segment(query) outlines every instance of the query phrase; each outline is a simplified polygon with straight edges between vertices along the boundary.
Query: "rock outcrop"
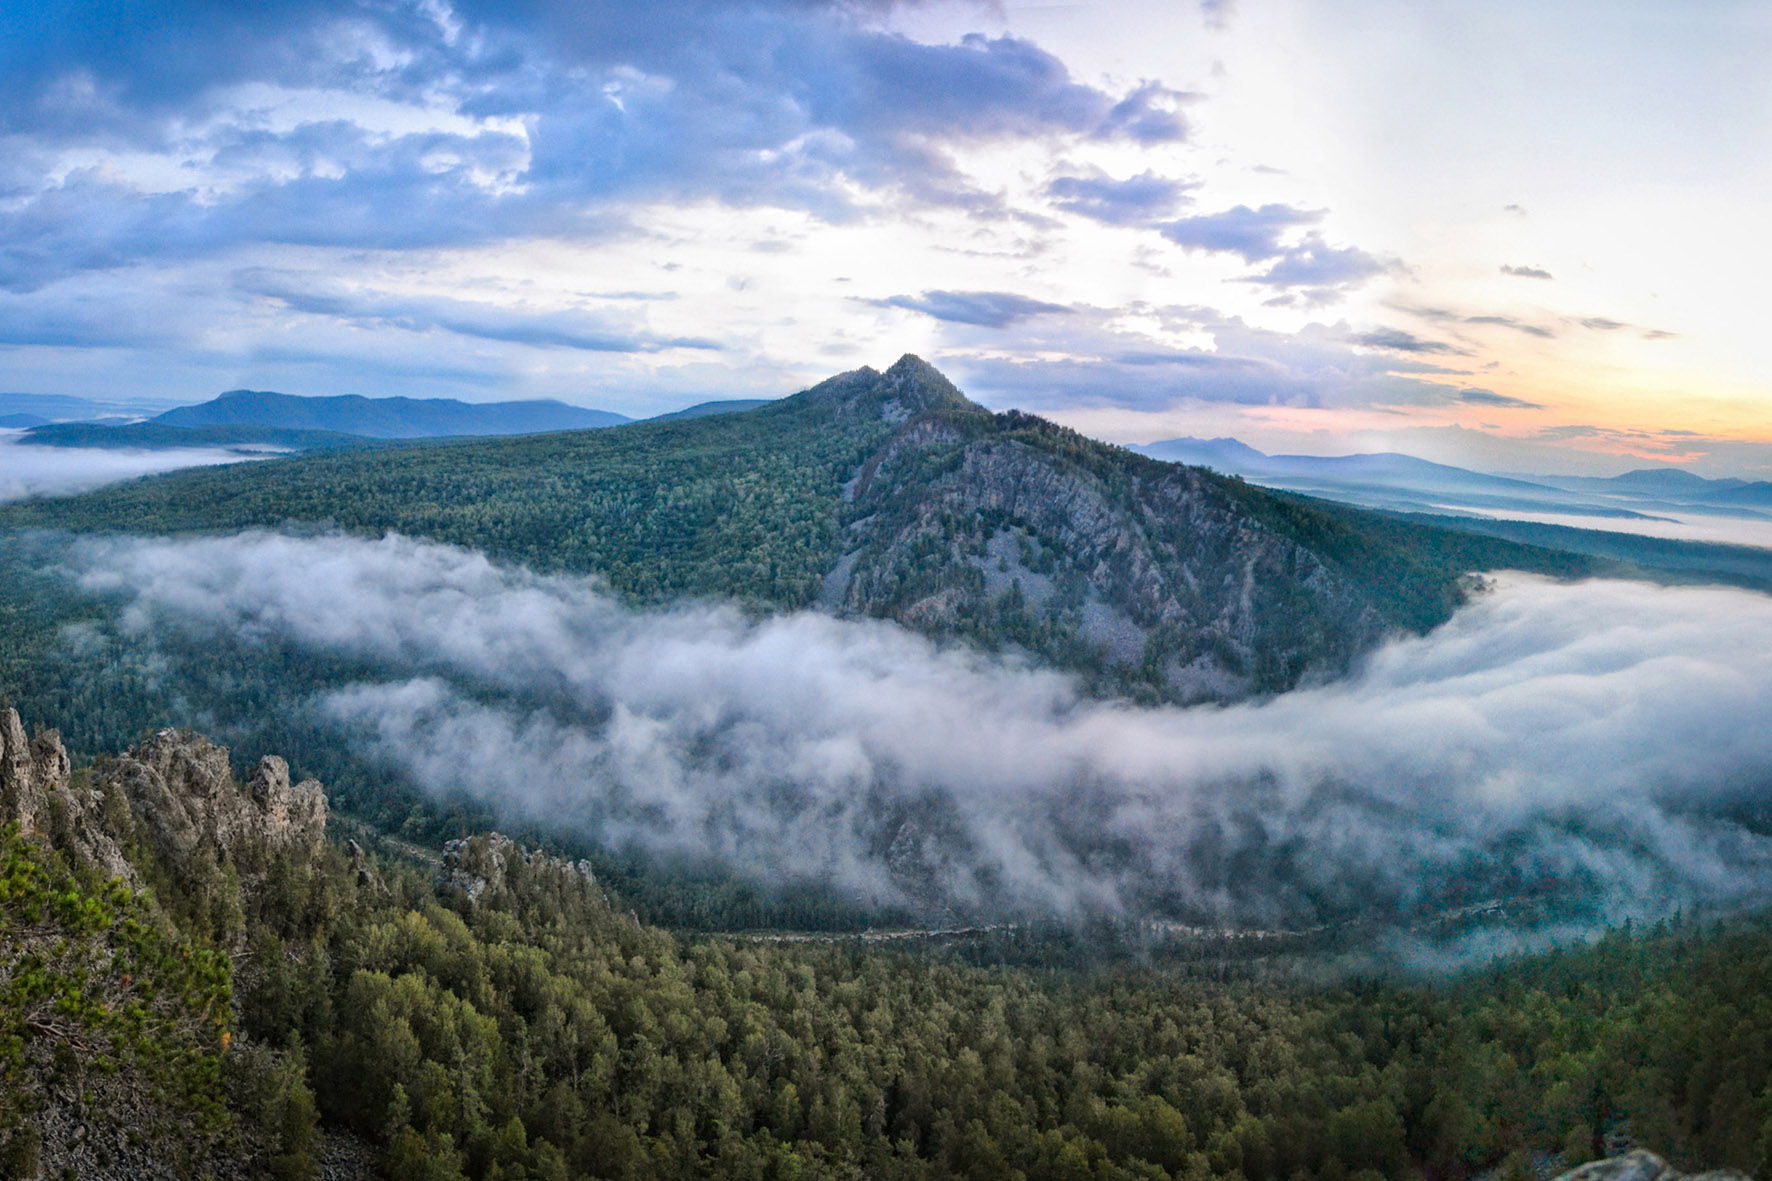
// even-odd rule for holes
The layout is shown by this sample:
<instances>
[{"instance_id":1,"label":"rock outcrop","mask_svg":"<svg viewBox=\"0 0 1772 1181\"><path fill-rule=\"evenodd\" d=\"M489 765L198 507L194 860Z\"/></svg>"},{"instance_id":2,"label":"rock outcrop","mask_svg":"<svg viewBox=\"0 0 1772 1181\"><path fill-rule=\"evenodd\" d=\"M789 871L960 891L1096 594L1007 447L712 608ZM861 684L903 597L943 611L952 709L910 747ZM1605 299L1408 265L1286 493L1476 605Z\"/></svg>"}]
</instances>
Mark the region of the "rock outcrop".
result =
<instances>
[{"instance_id":1,"label":"rock outcrop","mask_svg":"<svg viewBox=\"0 0 1772 1181\"><path fill-rule=\"evenodd\" d=\"M323 837L328 809L320 784L312 779L292 786L286 761L273 755L260 759L243 791L232 778L228 751L189 731L163 730L116 761L104 772L105 781L119 785L135 817L155 843L176 864L185 865L199 850L214 849L219 860L238 861L247 848L317 847Z\"/></svg>"},{"instance_id":2,"label":"rock outcrop","mask_svg":"<svg viewBox=\"0 0 1772 1181\"><path fill-rule=\"evenodd\" d=\"M1689 1174L1677 1170L1656 1154L1640 1149L1620 1155L1588 1163L1560 1175L1556 1181L1751 1181L1746 1174L1731 1169L1715 1170Z\"/></svg>"},{"instance_id":3,"label":"rock outcrop","mask_svg":"<svg viewBox=\"0 0 1772 1181\"><path fill-rule=\"evenodd\" d=\"M22 721L14 709L0 709L0 822L17 821L27 830L47 831L51 792L66 788L70 776L70 762L56 730L43 731L33 739L27 737Z\"/></svg>"},{"instance_id":4,"label":"rock outcrop","mask_svg":"<svg viewBox=\"0 0 1772 1181\"><path fill-rule=\"evenodd\" d=\"M29 740L17 711L0 707L0 824L17 822L23 831L43 836L99 867L105 874L133 882L135 874L125 856L113 825L106 822L104 792L83 779L76 783L69 757L56 730L44 730Z\"/></svg>"},{"instance_id":5,"label":"rock outcrop","mask_svg":"<svg viewBox=\"0 0 1772 1181\"><path fill-rule=\"evenodd\" d=\"M55 731L46 731L29 740L15 709L0 708L0 823L14 822L133 884L137 874L123 854L122 844L133 837L181 869L201 857L235 865L259 860L262 853L280 849L316 849L324 837L328 806L320 784L312 779L292 785L286 761L271 755L261 759L242 789L231 774L228 750L188 731L163 730L90 776L72 774L70 760Z\"/></svg>"},{"instance_id":6,"label":"rock outcrop","mask_svg":"<svg viewBox=\"0 0 1772 1181\"><path fill-rule=\"evenodd\" d=\"M1112 682L1154 687L1173 701L1230 700L1333 677L1399 627L1375 591L1328 557L1263 520L1252 505L1266 497L1204 470L1156 462L1086 438L1035 416L1013 411L995 415L970 402L930 365L908 355L883 374L866 369L839 376L800 396L829 405L838 419L871 415L897 429L862 462L845 485L847 550L826 577L817 602L841 613L889 617L920 631L995 639L1008 636L1059 665L1098 669Z\"/></svg>"},{"instance_id":7,"label":"rock outcrop","mask_svg":"<svg viewBox=\"0 0 1772 1181\"><path fill-rule=\"evenodd\" d=\"M596 881L588 861L571 861L526 848L500 833L492 832L471 838L452 840L445 843L435 885L439 890L459 892L471 903L479 903L482 898L503 891L512 873L551 874L589 887Z\"/></svg>"}]
</instances>

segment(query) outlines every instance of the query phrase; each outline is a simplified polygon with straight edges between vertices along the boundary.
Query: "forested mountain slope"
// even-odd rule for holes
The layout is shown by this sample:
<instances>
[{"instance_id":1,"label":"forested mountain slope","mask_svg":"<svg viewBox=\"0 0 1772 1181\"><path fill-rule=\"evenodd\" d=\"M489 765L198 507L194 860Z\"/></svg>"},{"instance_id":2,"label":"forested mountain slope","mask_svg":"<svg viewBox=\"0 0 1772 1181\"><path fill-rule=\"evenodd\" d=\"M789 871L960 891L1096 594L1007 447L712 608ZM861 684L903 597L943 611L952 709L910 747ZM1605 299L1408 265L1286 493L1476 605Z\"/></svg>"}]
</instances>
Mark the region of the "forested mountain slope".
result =
<instances>
[{"instance_id":1,"label":"forested mountain slope","mask_svg":"<svg viewBox=\"0 0 1772 1181\"><path fill-rule=\"evenodd\" d=\"M261 760L243 788L225 751L188 732L162 731L121 757L73 770L52 732L27 740L16 713L0 708L0 1152L0 1176L178 1177L387 1178L748 1177L1304 1178L1463 1178L1494 1168L1586 1160L1621 1133L1686 1165L1731 1165L1765 1175L1771 941L1764 920L1613 935L1595 946L1520 960L1429 987L1367 981L1351 988L1286 982L1210 943L1143 964L1024 928L969 948L905 953L854 941L804 946L730 937L683 939L637 922L583 867L482 835L431 854L394 843L378 854L332 836L318 785L291 784L280 759Z\"/></svg>"},{"instance_id":2,"label":"forested mountain slope","mask_svg":"<svg viewBox=\"0 0 1772 1181\"><path fill-rule=\"evenodd\" d=\"M883 374L864 368L751 411L582 432L300 457L248 466L190 470L65 500L16 505L0 513L0 525L148 532L326 525L362 533L397 531L472 547L543 570L596 573L640 601L716 595L775 609L812 606L896 620L933 635L962 635L990 647L1014 646L1085 675L1100 689L1169 700L1230 699L1336 673L1391 631L1434 627L1462 600L1465 572L1504 566L1570 575L1591 571L1588 560L1267 492L1208 472L1151 460L1017 412L995 415L970 402L928 364L908 355Z\"/></svg>"}]
</instances>

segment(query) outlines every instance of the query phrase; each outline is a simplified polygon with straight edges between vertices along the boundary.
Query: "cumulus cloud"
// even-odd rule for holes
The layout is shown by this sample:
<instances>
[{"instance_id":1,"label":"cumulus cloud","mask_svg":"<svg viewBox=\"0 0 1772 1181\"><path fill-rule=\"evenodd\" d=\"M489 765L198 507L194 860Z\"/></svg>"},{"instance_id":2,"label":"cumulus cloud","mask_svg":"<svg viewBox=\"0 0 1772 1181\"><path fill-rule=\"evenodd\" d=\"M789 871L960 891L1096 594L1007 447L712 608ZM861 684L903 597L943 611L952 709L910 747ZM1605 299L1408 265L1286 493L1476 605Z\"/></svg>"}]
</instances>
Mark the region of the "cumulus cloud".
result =
<instances>
[{"instance_id":1,"label":"cumulus cloud","mask_svg":"<svg viewBox=\"0 0 1772 1181\"><path fill-rule=\"evenodd\" d=\"M1246 264L1270 263L1265 270L1249 275L1250 282L1288 289L1272 302L1307 306L1330 303L1346 290L1385 272L1392 265L1357 247L1333 247L1318 233L1310 232L1292 241L1293 231L1320 224L1325 212L1304 210L1282 204L1269 204L1256 208L1240 205L1218 213L1190 216L1160 226L1163 237L1188 249L1238 254Z\"/></svg>"},{"instance_id":2,"label":"cumulus cloud","mask_svg":"<svg viewBox=\"0 0 1772 1181\"><path fill-rule=\"evenodd\" d=\"M1528 266L1504 265L1499 269L1503 275L1544 280L1550 280L1555 277L1545 269Z\"/></svg>"},{"instance_id":3,"label":"cumulus cloud","mask_svg":"<svg viewBox=\"0 0 1772 1181\"><path fill-rule=\"evenodd\" d=\"M38 496L70 495L107 484L191 466L203 466L242 461L249 457L222 449L190 448L150 451L52 447L20 443L20 432L0 429L0 503Z\"/></svg>"},{"instance_id":4,"label":"cumulus cloud","mask_svg":"<svg viewBox=\"0 0 1772 1181\"><path fill-rule=\"evenodd\" d=\"M1324 215L1322 211L1309 211L1282 204L1267 204L1255 209L1243 204L1218 213L1192 216L1168 223L1161 230L1164 237L1186 248L1239 254L1249 264L1282 257L1287 250L1281 239L1294 229L1319 223Z\"/></svg>"},{"instance_id":5,"label":"cumulus cloud","mask_svg":"<svg viewBox=\"0 0 1772 1181\"><path fill-rule=\"evenodd\" d=\"M624 608L591 582L529 574L460 550L408 540L247 535L176 540L79 539L66 561L83 588L124 598L126 625L267 637L374 663L386 671L317 698L311 708L428 790L473 793L503 811L576 828L606 843L714 857L757 874L813 876L870 899L984 911L1137 911L1240 923L1303 924L1364 915L1425 913L1500 897L1548 900L1580 918L1763 901L1772 887L1772 844L1755 821L1772 769L1772 739L1761 722L1772 707L1772 599L1746 592L1605 582L1565 585L1510 575L1430 636L1391 642L1346 681L1230 708L1148 709L1082 698L1067 677L932 644L890 625L805 614L756 619L714 604L643 613Z\"/></svg>"}]
</instances>

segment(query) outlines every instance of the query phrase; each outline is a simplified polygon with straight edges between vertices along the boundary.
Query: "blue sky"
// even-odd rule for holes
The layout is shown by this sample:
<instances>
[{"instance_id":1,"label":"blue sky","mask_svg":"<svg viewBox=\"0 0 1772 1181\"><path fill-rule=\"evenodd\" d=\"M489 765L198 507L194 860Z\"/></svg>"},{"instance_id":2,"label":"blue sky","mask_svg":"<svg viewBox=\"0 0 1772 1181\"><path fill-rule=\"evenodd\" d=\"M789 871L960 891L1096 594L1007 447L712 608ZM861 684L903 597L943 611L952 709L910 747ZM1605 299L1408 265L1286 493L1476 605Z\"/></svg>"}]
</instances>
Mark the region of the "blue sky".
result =
<instances>
[{"instance_id":1,"label":"blue sky","mask_svg":"<svg viewBox=\"0 0 1772 1181\"><path fill-rule=\"evenodd\" d=\"M1232 433L1273 451L1396 448L1487 468L1617 470L1662 458L1716 473L1772 470L1772 378L1757 295L1772 254L1760 204L1770 182L1772 17L1760 3L1259 1L1160 4L606 3L326 2L296 4L34 4L0 14L0 389L93 396L201 399L231 387L485 399L544 395L639 415L711 397L784 394L832 372L920 352L989 406L1022 406L1118 441Z\"/></svg>"}]
</instances>

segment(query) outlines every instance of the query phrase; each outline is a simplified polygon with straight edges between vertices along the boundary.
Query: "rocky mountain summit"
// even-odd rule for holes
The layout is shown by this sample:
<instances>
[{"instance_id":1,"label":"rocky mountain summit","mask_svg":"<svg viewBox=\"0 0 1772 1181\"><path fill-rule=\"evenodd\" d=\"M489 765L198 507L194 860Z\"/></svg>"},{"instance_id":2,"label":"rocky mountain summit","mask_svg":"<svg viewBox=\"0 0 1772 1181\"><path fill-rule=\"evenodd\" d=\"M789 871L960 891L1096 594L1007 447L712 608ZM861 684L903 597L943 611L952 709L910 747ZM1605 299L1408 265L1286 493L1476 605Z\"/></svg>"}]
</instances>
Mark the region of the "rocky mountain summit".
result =
<instances>
[{"instance_id":1,"label":"rocky mountain summit","mask_svg":"<svg viewBox=\"0 0 1772 1181\"><path fill-rule=\"evenodd\" d=\"M1225 701L1333 677L1389 634L1436 625L1463 599L1462 567L1484 563L1476 554L1441 561L1413 535L1388 550L1370 535L1371 522L1340 518L1201 469L1154 461L1017 410L995 415L968 399L933 366L909 354L883 373L865 368L831 379L795 397L843 422L871 418L887 429L843 483L843 551L828 569L816 601L828 610L893 619L923 632L1008 644L1088 675L1105 687L1179 701Z\"/></svg>"}]
</instances>

